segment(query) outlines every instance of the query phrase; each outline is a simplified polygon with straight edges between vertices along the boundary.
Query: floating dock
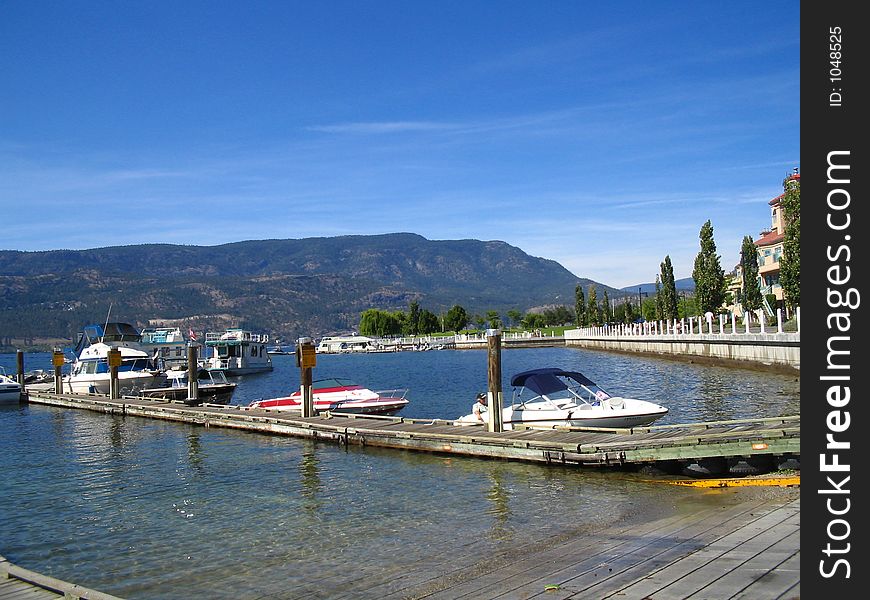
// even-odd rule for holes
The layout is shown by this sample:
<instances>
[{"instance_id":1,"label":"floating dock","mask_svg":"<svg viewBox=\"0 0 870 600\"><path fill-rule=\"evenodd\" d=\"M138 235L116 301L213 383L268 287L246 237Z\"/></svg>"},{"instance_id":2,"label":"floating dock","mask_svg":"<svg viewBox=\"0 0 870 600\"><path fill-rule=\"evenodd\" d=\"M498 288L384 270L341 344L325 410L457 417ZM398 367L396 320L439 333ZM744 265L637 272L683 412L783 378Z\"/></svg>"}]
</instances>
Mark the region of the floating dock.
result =
<instances>
[{"instance_id":1,"label":"floating dock","mask_svg":"<svg viewBox=\"0 0 870 600\"><path fill-rule=\"evenodd\" d=\"M491 433L482 425L456 425L450 420L325 413L305 418L294 412L223 405L188 406L181 402L127 396L110 401L107 396L29 392L29 401L36 404L82 409L111 414L161 419L205 426L212 426L330 441L344 445L373 446L439 453L564 465L619 467L627 466L672 468L678 465L687 474L705 476L729 472L744 475L780 469L786 464L799 464L800 446L800 416L793 416L640 427L629 429L584 428L520 429Z\"/></svg>"}]
</instances>

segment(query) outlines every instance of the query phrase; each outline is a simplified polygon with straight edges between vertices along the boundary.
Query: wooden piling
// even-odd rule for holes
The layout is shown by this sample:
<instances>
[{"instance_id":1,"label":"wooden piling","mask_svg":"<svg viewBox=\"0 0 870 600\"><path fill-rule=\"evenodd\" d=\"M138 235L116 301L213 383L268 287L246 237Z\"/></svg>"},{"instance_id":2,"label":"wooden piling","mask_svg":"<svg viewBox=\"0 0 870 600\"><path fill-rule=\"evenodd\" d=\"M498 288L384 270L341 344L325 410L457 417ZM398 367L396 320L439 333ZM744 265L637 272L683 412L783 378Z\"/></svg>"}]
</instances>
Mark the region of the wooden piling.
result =
<instances>
[{"instance_id":1,"label":"wooden piling","mask_svg":"<svg viewBox=\"0 0 870 600\"><path fill-rule=\"evenodd\" d=\"M108 351L107 356L108 363L110 374L110 399L116 399L120 398L120 390L118 372L121 362L121 354L119 348L113 348Z\"/></svg>"},{"instance_id":2,"label":"wooden piling","mask_svg":"<svg viewBox=\"0 0 870 600\"><path fill-rule=\"evenodd\" d=\"M490 432L503 432L502 408L503 404L502 389L501 354L501 331L497 329L488 329L486 333L488 345L488 402L489 406L488 415L488 428Z\"/></svg>"},{"instance_id":3,"label":"wooden piling","mask_svg":"<svg viewBox=\"0 0 870 600\"><path fill-rule=\"evenodd\" d=\"M59 394L63 393L62 384L62 368L65 362L64 353L59 350L54 350L53 353L52 362L54 369L54 377L55 393Z\"/></svg>"},{"instance_id":4,"label":"wooden piling","mask_svg":"<svg viewBox=\"0 0 870 600\"><path fill-rule=\"evenodd\" d=\"M187 404L198 404L198 346L192 342L187 349L188 393Z\"/></svg>"},{"instance_id":5,"label":"wooden piling","mask_svg":"<svg viewBox=\"0 0 870 600\"><path fill-rule=\"evenodd\" d=\"M22 386L22 392L24 389L24 354L22 350L17 350L17 379L18 383Z\"/></svg>"},{"instance_id":6,"label":"wooden piling","mask_svg":"<svg viewBox=\"0 0 870 600\"><path fill-rule=\"evenodd\" d=\"M297 340L296 351L297 365L300 369L301 417L311 417L315 416L313 397L313 375L312 371L316 364L316 350L311 337L301 337Z\"/></svg>"}]
</instances>

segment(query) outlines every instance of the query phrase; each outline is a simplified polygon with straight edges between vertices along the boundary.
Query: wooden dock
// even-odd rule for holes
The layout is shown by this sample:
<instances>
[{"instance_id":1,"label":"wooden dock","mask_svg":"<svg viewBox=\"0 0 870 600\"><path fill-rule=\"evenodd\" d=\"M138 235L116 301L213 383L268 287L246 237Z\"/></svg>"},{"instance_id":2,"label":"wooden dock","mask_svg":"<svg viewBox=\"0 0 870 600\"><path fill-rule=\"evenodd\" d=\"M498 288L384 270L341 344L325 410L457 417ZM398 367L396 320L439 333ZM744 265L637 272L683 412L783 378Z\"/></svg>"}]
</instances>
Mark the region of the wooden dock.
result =
<instances>
[{"instance_id":1,"label":"wooden dock","mask_svg":"<svg viewBox=\"0 0 870 600\"><path fill-rule=\"evenodd\" d=\"M581 536L549 540L526 553L484 557L466 564L446 559L443 564L422 566L417 570L400 573L375 585L357 581L352 593L332 598L426 599L431 600L549 599L700 600L705 599L788 600L800 598L800 501L797 489L780 497L759 496L728 505L639 524L635 523Z\"/></svg>"},{"instance_id":2,"label":"wooden dock","mask_svg":"<svg viewBox=\"0 0 870 600\"><path fill-rule=\"evenodd\" d=\"M800 598L800 511L799 478L777 488L738 487L728 494L715 490L718 500L690 510L678 510L663 517L619 523L604 530L590 529L582 535L561 535L510 548L495 556L445 557L410 569L386 566L377 575L362 578L349 570L315 582L333 598L465 600L552 598L649 600L743 598L757 600ZM191 406L163 400L126 397L111 401L103 396L30 393L31 403L89 410L114 415L156 418L208 427L213 426L323 440L345 445L374 446L585 467L653 465L670 462L688 462L705 458L739 460L758 456L799 457L800 418L793 417L645 427L628 430L596 430L530 429L492 433L479 426L455 426L452 421L327 414L304 418L292 413L218 405ZM283 590L281 598L310 598L310 585ZM10 598L58 597L50 595L15 596L9 587ZM97 600L112 598L104 595L72 596Z\"/></svg>"},{"instance_id":3,"label":"wooden dock","mask_svg":"<svg viewBox=\"0 0 870 600\"><path fill-rule=\"evenodd\" d=\"M11 563L0 554L0 599L7 600L55 600L59 598L82 600L122 600L117 597L34 572Z\"/></svg>"},{"instance_id":4,"label":"wooden dock","mask_svg":"<svg viewBox=\"0 0 870 600\"><path fill-rule=\"evenodd\" d=\"M218 426L257 432L327 440L344 445L373 446L564 465L595 466L696 466L718 462L733 470L737 466L749 468L752 460L768 461L773 471L783 459L800 460L800 417L796 416L617 429L588 428L520 429L494 433L479 425L459 426L448 420L320 413L315 417L302 418L298 413L222 405L188 406L180 402L133 397L110 400L105 396L30 392L29 401L33 403L83 409L106 413L162 419L207 426Z\"/></svg>"}]
</instances>

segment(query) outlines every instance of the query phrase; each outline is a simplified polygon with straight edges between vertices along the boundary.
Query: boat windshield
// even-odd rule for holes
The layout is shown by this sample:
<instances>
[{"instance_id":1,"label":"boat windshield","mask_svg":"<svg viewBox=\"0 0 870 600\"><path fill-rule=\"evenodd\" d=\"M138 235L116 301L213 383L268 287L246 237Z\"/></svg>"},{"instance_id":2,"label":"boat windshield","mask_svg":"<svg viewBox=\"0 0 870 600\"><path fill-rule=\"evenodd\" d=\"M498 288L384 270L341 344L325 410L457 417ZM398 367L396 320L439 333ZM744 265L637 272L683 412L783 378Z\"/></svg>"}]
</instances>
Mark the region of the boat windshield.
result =
<instances>
[{"instance_id":1,"label":"boat windshield","mask_svg":"<svg viewBox=\"0 0 870 600\"><path fill-rule=\"evenodd\" d=\"M346 387L354 387L358 389L359 385L350 379L342 378L327 378L323 379L319 379L312 382L312 387L315 389L322 389Z\"/></svg>"},{"instance_id":2,"label":"boat windshield","mask_svg":"<svg viewBox=\"0 0 870 600\"><path fill-rule=\"evenodd\" d=\"M515 388L514 397L514 403L524 403L529 401L541 399L561 405L567 400L577 404L598 405L601 401L611 397L608 393L588 378L577 372L564 371L557 369L539 369L539 370L522 373L512 377L512 384Z\"/></svg>"}]
</instances>

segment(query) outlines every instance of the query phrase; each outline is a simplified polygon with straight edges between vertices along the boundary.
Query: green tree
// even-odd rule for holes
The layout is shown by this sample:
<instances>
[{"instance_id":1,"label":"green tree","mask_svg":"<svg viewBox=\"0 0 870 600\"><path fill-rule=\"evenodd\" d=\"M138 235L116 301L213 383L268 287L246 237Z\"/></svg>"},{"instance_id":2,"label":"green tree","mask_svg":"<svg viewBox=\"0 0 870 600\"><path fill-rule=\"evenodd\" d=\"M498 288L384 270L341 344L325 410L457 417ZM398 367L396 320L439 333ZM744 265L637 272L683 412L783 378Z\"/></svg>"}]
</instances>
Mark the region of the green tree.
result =
<instances>
[{"instance_id":1,"label":"green tree","mask_svg":"<svg viewBox=\"0 0 870 600\"><path fill-rule=\"evenodd\" d=\"M596 288L592 285L590 285L589 290L587 306L587 324L591 326L596 326L600 324L599 306L597 300Z\"/></svg>"},{"instance_id":2,"label":"green tree","mask_svg":"<svg viewBox=\"0 0 870 600\"><path fill-rule=\"evenodd\" d=\"M606 288L603 292L603 297L601 307L601 315L603 323L609 323L613 320L612 309Z\"/></svg>"},{"instance_id":3,"label":"green tree","mask_svg":"<svg viewBox=\"0 0 870 600\"><path fill-rule=\"evenodd\" d=\"M624 318L623 322L627 324L633 323L637 317L634 312L634 308L629 298L625 300L627 301L624 304Z\"/></svg>"},{"instance_id":4,"label":"green tree","mask_svg":"<svg viewBox=\"0 0 870 600\"><path fill-rule=\"evenodd\" d=\"M533 313L527 313L522 320L522 324L525 329L532 329L539 328L547 326L546 325L543 314Z\"/></svg>"},{"instance_id":5,"label":"green tree","mask_svg":"<svg viewBox=\"0 0 870 600\"><path fill-rule=\"evenodd\" d=\"M745 310L756 310L761 308L763 301L759 281L759 277L758 254L757 249L751 237L747 235L743 239L741 249L741 256L740 260L742 275L742 286L741 301L742 305Z\"/></svg>"},{"instance_id":6,"label":"green tree","mask_svg":"<svg viewBox=\"0 0 870 600\"><path fill-rule=\"evenodd\" d=\"M664 314L662 304L663 299L661 285L660 276L656 274L655 285L655 293L654 297L655 303L655 317L657 320L662 319Z\"/></svg>"},{"instance_id":7,"label":"green tree","mask_svg":"<svg viewBox=\"0 0 870 600\"><path fill-rule=\"evenodd\" d=\"M586 303L584 293L581 285L577 284L575 287L575 322L576 326L581 327L586 326L587 322Z\"/></svg>"},{"instance_id":8,"label":"green tree","mask_svg":"<svg viewBox=\"0 0 870 600\"><path fill-rule=\"evenodd\" d=\"M784 194L782 200L783 217L785 221L783 255L780 262L780 283L783 289L785 301L792 308L800 306L800 180L798 175L792 175L784 181Z\"/></svg>"},{"instance_id":9,"label":"green tree","mask_svg":"<svg viewBox=\"0 0 870 600\"><path fill-rule=\"evenodd\" d=\"M661 264L661 272L662 298L661 302L662 318L670 320L678 318L678 304L676 287L672 263L668 254Z\"/></svg>"},{"instance_id":10,"label":"green tree","mask_svg":"<svg viewBox=\"0 0 870 600\"><path fill-rule=\"evenodd\" d=\"M404 333L411 335L417 335L419 331L420 309L419 302L415 299L409 303L409 308L406 320Z\"/></svg>"},{"instance_id":11,"label":"green tree","mask_svg":"<svg viewBox=\"0 0 870 600\"><path fill-rule=\"evenodd\" d=\"M501 322L500 317L498 311L493 310L489 310L486 314L486 321L489 327L493 329L501 327Z\"/></svg>"},{"instance_id":12,"label":"green tree","mask_svg":"<svg viewBox=\"0 0 870 600\"><path fill-rule=\"evenodd\" d=\"M418 323L418 333L424 335L434 333L440 331L440 321L437 315L426 309L420 311Z\"/></svg>"},{"instance_id":13,"label":"green tree","mask_svg":"<svg viewBox=\"0 0 870 600\"><path fill-rule=\"evenodd\" d=\"M697 307L701 313L711 312L718 313L725 300L726 284L723 270L720 263L720 258L716 252L716 246L713 236L713 228L710 220L707 220L700 230L700 250L695 260L692 276L695 283L695 296Z\"/></svg>"},{"instance_id":14,"label":"green tree","mask_svg":"<svg viewBox=\"0 0 870 600\"><path fill-rule=\"evenodd\" d=\"M520 324L523 315L520 311L515 309L511 309L506 313L511 325L516 326Z\"/></svg>"},{"instance_id":15,"label":"green tree","mask_svg":"<svg viewBox=\"0 0 870 600\"><path fill-rule=\"evenodd\" d=\"M391 335L396 335L402 332L402 324L399 318L394 314L387 311L376 309L368 309L361 314L359 330L362 335L367 335L377 337L383 337Z\"/></svg>"},{"instance_id":16,"label":"green tree","mask_svg":"<svg viewBox=\"0 0 870 600\"><path fill-rule=\"evenodd\" d=\"M463 307L457 304L451 307L448 311L445 317L445 326L447 330L458 332L462 330L466 329L469 319L467 312Z\"/></svg>"}]
</instances>

